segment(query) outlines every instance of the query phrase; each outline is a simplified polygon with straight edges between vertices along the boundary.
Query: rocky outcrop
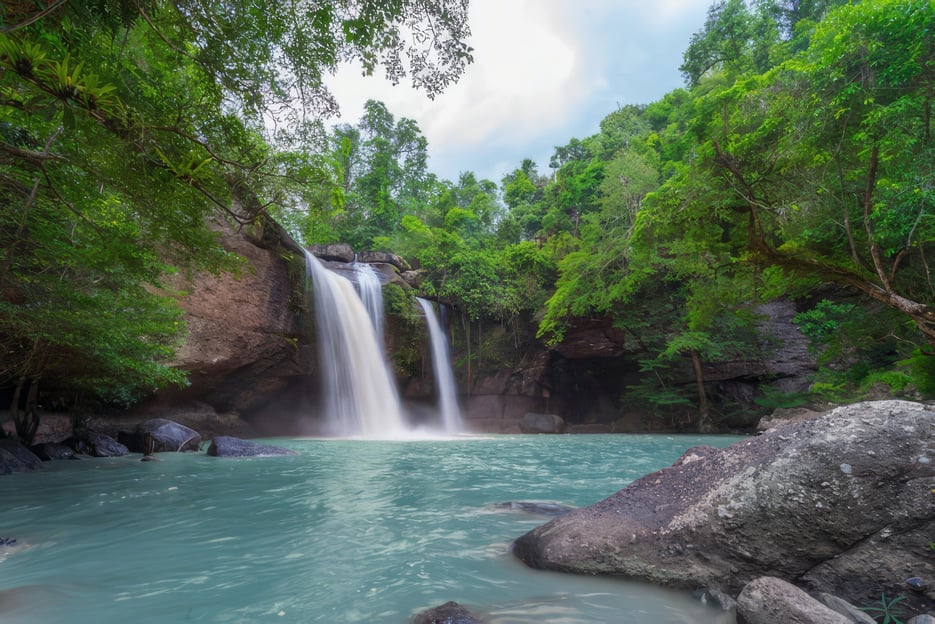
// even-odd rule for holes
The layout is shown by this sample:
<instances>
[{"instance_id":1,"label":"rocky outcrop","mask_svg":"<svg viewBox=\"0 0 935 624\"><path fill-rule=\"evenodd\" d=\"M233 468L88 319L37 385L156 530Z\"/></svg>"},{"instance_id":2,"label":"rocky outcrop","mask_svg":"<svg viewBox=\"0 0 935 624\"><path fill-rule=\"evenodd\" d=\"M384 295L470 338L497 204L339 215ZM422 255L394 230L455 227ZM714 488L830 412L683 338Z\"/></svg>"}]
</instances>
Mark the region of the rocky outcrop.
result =
<instances>
[{"instance_id":1,"label":"rocky outcrop","mask_svg":"<svg viewBox=\"0 0 935 624\"><path fill-rule=\"evenodd\" d=\"M244 457L297 455L295 451L281 447L262 444L229 436L218 436L213 439L207 452L209 456L223 457Z\"/></svg>"},{"instance_id":2,"label":"rocky outcrop","mask_svg":"<svg viewBox=\"0 0 935 624\"><path fill-rule=\"evenodd\" d=\"M376 264L388 264L394 266L399 272L408 272L413 268L401 257L391 253L374 251L362 251L357 256L357 262Z\"/></svg>"},{"instance_id":3,"label":"rocky outcrop","mask_svg":"<svg viewBox=\"0 0 935 624\"><path fill-rule=\"evenodd\" d=\"M309 246L308 250L317 257L323 260L336 262L349 263L354 261L356 255L354 249L349 245L345 243L336 243L334 244L318 244Z\"/></svg>"},{"instance_id":4,"label":"rocky outcrop","mask_svg":"<svg viewBox=\"0 0 935 624\"><path fill-rule=\"evenodd\" d=\"M10 439L0 438L0 475L36 470L41 467L42 463L41 459L20 443Z\"/></svg>"},{"instance_id":5,"label":"rocky outcrop","mask_svg":"<svg viewBox=\"0 0 935 624\"><path fill-rule=\"evenodd\" d=\"M579 573L621 575L684 588L711 587L736 596L745 584L761 576L776 576L815 591L826 591L856 604L865 604L869 595L907 593L903 583L907 575L935 578L935 565L929 545L935 532L935 410L929 406L901 401L881 401L840 407L819 418L790 425L732 445L719 451L699 453L696 459L645 476L598 504L566 513L516 540L514 553L532 567ZM926 611L934 597L929 590L913 594L906 603L917 612Z\"/></svg>"},{"instance_id":6,"label":"rocky outcrop","mask_svg":"<svg viewBox=\"0 0 935 624\"><path fill-rule=\"evenodd\" d=\"M609 317L598 319L579 319L566 331L564 337L560 343L554 345L553 350L568 359L575 359L613 357L622 355L625 351L625 332L614 327Z\"/></svg>"}]
</instances>

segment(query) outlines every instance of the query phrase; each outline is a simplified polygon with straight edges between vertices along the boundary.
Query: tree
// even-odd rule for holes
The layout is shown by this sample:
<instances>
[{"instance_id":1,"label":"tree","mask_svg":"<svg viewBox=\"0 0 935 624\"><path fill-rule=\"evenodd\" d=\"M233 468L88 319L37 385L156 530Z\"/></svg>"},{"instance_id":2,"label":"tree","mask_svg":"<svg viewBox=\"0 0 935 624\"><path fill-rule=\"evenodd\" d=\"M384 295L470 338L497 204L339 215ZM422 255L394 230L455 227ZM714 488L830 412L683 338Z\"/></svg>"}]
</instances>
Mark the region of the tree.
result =
<instances>
[{"instance_id":1,"label":"tree","mask_svg":"<svg viewBox=\"0 0 935 624\"><path fill-rule=\"evenodd\" d=\"M773 72L714 96L703 151L708 180L695 201L698 208L721 204L724 213L746 237L746 248L756 261L780 267L792 274L845 284L907 315L930 343L935 346L935 311L929 303L934 292L927 263L935 238L935 207L931 105L935 85L935 13L930 2L867 1L834 9L811 33L809 47Z\"/></svg>"}]
</instances>

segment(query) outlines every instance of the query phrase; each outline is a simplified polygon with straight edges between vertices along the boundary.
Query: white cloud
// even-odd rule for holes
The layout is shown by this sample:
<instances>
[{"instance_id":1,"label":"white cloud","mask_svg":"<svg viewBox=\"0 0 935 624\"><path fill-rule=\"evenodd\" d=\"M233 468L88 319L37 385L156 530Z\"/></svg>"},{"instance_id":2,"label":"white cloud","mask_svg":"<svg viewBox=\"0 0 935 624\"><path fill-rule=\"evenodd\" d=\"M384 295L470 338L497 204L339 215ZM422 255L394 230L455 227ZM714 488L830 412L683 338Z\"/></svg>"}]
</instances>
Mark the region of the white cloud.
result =
<instances>
[{"instance_id":1,"label":"white cloud","mask_svg":"<svg viewBox=\"0 0 935 624\"><path fill-rule=\"evenodd\" d=\"M551 14L541 9L542 3L531 0L515 0L507 2L475 0L471 6L472 41L475 60L461 80L433 102L403 85L393 87L380 77L361 77L359 69L344 67L330 84L342 106L342 121L354 122L358 119L366 99L380 99L395 115L415 118L431 145L443 145L450 148L467 147L485 142L521 141L542 130L562 125L573 111L575 102L586 99L595 86L582 82L578 66L582 61L579 56L580 43L550 20Z\"/></svg>"},{"instance_id":2,"label":"white cloud","mask_svg":"<svg viewBox=\"0 0 935 624\"><path fill-rule=\"evenodd\" d=\"M442 177L453 179L460 170L471 170L496 180L525 157L545 154L575 136L580 138L595 131L599 120L613 109L614 103L649 102L678 85L678 61L691 33L701 27L708 0L545 0L472 0L470 14L474 60L460 81L433 101L403 84L394 87L380 77L361 77L359 68L345 67L329 82L342 108L342 122L357 123L367 99L382 100L396 117L414 118L429 142L431 164ZM666 86L651 93L653 83ZM504 169L503 162L514 163Z\"/></svg>"}]
</instances>

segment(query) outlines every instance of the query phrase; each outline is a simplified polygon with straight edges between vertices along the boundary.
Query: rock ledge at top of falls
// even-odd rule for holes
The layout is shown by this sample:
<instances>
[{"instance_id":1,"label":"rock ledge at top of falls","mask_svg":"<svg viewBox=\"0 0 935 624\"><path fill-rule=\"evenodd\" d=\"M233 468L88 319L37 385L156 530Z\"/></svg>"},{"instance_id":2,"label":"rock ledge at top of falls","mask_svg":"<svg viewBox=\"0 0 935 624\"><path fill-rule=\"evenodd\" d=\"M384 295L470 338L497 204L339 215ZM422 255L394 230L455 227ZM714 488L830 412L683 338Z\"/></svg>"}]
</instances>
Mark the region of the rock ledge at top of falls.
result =
<instances>
[{"instance_id":1,"label":"rock ledge at top of falls","mask_svg":"<svg viewBox=\"0 0 935 624\"><path fill-rule=\"evenodd\" d=\"M912 594L906 602L916 613L930 609L935 597L929 592L908 592L903 580L910 576L935 578L935 558L930 547L935 531L935 407L903 401L881 401L842 406L814 419L788 425L715 451L708 449L696 458L644 476L605 500L560 516L520 537L514 544L514 553L531 567L576 573L621 575L676 587L717 589L736 597L746 583L763 576L779 577L811 590L831 593L855 604L867 604L868 596Z\"/></svg>"},{"instance_id":2,"label":"rock ledge at top of falls","mask_svg":"<svg viewBox=\"0 0 935 624\"><path fill-rule=\"evenodd\" d=\"M401 257L392 253L375 251L362 251L358 253L348 243L334 243L332 244L316 244L308 247L309 252L322 260L349 263L356 261L364 263L387 264L394 266L401 272L409 271L412 267Z\"/></svg>"}]
</instances>

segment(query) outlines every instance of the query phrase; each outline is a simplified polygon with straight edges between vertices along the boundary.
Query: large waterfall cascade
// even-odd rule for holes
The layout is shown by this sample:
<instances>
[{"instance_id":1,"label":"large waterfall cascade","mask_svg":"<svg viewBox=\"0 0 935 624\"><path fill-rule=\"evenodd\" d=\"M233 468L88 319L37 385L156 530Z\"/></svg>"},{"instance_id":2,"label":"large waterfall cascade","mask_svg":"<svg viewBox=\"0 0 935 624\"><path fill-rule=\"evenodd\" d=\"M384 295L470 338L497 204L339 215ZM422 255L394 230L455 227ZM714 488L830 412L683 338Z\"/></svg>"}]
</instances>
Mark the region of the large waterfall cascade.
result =
<instances>
[{"instance_id":1,"label":"large waterfall cascade","mask_svg":"<svg viewBox=\"0 0 935 624\"><path fill-rule=\"evenodd\" d=\"M441 325L431 302L421 298L416 298L424 312L429 329L433 364L439 407L443 428L446 433L457 433L462 431L463 427L460 408L457 401L456 392L456 386L451 364L447 337Z\"/></svg>"},{"instance_id":2,"label":"large waterfall cascade","mask_svg":"<svg viewBox=\"0 0 935 624\"><path fill-rule=\"evenodd\" d=\"M404 420L400 399L373 322L362 300L349 280L325 268L314 255L306 251L306 268L313 285L320 364L323 378L324 408L330 435L383 439L392 439L405 436L408 429Z\"/></svg>"}]
</instances>

